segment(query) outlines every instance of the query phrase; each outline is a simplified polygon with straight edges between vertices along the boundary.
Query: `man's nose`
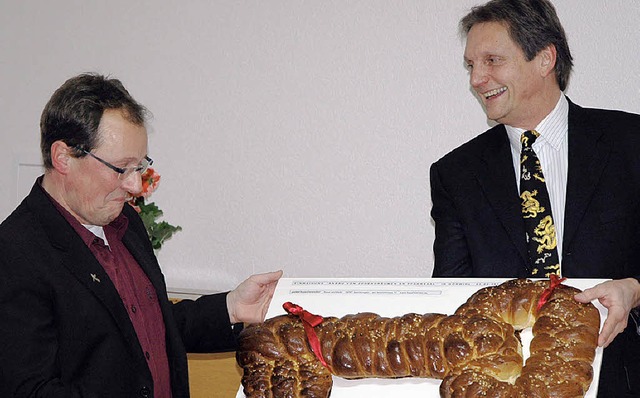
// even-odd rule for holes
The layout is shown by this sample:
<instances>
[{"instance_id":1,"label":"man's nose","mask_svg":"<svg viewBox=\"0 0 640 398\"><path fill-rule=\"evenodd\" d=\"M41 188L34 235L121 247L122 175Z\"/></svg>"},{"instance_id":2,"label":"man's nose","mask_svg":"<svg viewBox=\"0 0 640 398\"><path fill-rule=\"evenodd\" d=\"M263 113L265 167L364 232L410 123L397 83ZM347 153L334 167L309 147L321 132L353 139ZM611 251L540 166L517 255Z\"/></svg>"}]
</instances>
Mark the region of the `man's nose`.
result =
<instances>
[{"instance_id":1,"label":"man's nose","mask_svg":"<svg viewBox=\"0 0 640 398\"><path fill-rule=\"evenodd\" d=\"M484 84L488 81L488 76L487 69L481 65L477 65L472 68L470 74L470 84L474 89Z\"/></svg>"},{"instance_id":2,"label":"man's nose","mask_svg":"<svg viewBox=\"0 0 640 398\"><path fill-rule=\"evenodd\" d=\"M142 191L142 177L140 172L135 171L122 180L123 186L128 192L134 196L138 196Z\"/></svg>"}]
</instances>

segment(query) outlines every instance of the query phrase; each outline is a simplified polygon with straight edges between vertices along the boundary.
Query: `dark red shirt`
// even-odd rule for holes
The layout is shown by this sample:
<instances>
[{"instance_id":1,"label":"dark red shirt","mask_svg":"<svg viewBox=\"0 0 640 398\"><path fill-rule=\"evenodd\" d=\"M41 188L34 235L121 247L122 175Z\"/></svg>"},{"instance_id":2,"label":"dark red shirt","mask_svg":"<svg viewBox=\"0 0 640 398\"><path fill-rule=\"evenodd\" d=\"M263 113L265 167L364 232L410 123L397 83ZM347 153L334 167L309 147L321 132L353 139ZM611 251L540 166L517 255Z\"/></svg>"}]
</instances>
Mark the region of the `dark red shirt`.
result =
<instances>
[{"instance_id":1,"label":"dark red shirt","mask_svg":"<svg viewBox=\"0 0 640 398\"><path fill-rule=\"evenodd\" d=\"M122 241L128 226L128 219L122 212L114 221L103 227L108 245L99 237L95 235L75 219L71 214L52 198L50 197L56 207L80 236L102 266L115 286L137 334L140 345L145 356L154 381L154 398L171 398L171 392L170 373L166 351L165 326L155 290L147 276Z\"/></svg>"}]
</instances>

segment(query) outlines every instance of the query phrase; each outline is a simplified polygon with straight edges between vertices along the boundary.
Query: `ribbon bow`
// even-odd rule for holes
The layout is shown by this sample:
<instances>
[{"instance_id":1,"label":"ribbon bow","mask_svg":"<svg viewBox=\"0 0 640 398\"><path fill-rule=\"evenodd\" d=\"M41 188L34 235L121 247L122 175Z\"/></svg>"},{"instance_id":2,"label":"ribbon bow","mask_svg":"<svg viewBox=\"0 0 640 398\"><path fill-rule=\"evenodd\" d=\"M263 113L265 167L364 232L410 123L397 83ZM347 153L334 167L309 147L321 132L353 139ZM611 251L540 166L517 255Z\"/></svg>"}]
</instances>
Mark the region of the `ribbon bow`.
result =
<instances>
[{"instance_id":1,"label":"ribbon bow","mask_svg":"<svg viewBox=\"0 0 640 398\"><path fill-rule=\"evenodd\" d=\"M560 278L555 274L550 274L550 284L542 293L539 299L537 306L537 312L541 309L543 305L547 303L555 288L561 285L563 281L567 279L566 277Z\"/></svg>"},{"instance_id":2,"label":"ribbon bow","mask_svg":"<svg viewBox=\"0 0 640 398\"><path fill-rule=\"evenodd\" d=\"M324 366L329 369L329 367L322 355L320 342L315 332L314 327L317 326L323 322L323 317L318 315L313 314L305 310L301 307L290 302L283 303L284 310L288 313L297 317L302 320L304 329L313 352Z\"/></svg>"}]
</instances>

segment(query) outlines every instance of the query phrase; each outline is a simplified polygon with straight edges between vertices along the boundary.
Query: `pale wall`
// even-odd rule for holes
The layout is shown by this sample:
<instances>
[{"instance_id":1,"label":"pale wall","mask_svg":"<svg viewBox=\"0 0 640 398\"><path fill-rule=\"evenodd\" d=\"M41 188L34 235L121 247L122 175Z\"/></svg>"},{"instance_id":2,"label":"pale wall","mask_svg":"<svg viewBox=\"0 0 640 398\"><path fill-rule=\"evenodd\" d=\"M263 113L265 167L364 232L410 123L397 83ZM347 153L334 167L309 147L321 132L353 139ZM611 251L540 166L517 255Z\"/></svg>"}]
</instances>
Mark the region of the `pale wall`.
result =
<instances>
[{"instance_id":1,"label":"pale wall","mask_svg":"<svg viewBox=\"0 0 640 398\"><path fill-rule=\"evenodd\" d=\"M251 273L283 268L288 276L430 276L434 229L429 216L430 203L428 169L433 161L488 127L482 110L469 91L456 24L461 16L480 0L330 1L183 1L80 0L36 1L0 0L0 165L0 220L7 216L32 183L33 174L18 180L18 163L38 162L38 116L52 92L67 78L80 72L96 71L120 78L138 100L152 111L150 151L163 180L153 198L165 212L166 219L185 228L162 249L159 257L170 287L215 290L230 289ZM568 94L578 104L640 112L639 42L640 3L635 0L556 0L556 5L567 32L577 65Z\"/></svg>"}]
</instances>

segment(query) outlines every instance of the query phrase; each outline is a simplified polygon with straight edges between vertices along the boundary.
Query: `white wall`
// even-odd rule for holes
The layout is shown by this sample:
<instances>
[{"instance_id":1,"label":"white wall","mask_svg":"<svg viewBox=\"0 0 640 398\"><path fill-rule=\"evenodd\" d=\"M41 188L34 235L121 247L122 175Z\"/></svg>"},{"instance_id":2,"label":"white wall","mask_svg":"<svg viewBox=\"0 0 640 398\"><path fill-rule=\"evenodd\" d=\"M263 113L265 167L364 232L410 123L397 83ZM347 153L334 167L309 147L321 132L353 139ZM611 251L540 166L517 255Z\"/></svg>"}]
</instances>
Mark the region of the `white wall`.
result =
<instances>
[{"instance_id":1,"label":"white wall","mask_svg":"<svg viewBox=\"0 0 640 398\"><path fill-rule=\"evenodd\" d=\"M160 251L159 259L171 287L213 290L230 289L251 273L283 268L290 277L327 276L430 276L434 229L429 216L430 202L428 175L429 164L488 127L483 112L470 93L462 59L463 42L457 36L457 21L468 9L482 0L452 0L180 1L0 0L0 170L0 220L7 216L32 183L32 175L18 179L19 163L31 164L39 159L39 114L51 94L65 79L80 72L96 71L120 78L135 97L152 111L150 153L163 180L153 198L165 212L165 219L184 228ZM556 0L555 4L566 29L576 65L568 95L581 105L621 109L640 113L639 42L640 3L635 0Z\"/></svg>"}]
</instances>

